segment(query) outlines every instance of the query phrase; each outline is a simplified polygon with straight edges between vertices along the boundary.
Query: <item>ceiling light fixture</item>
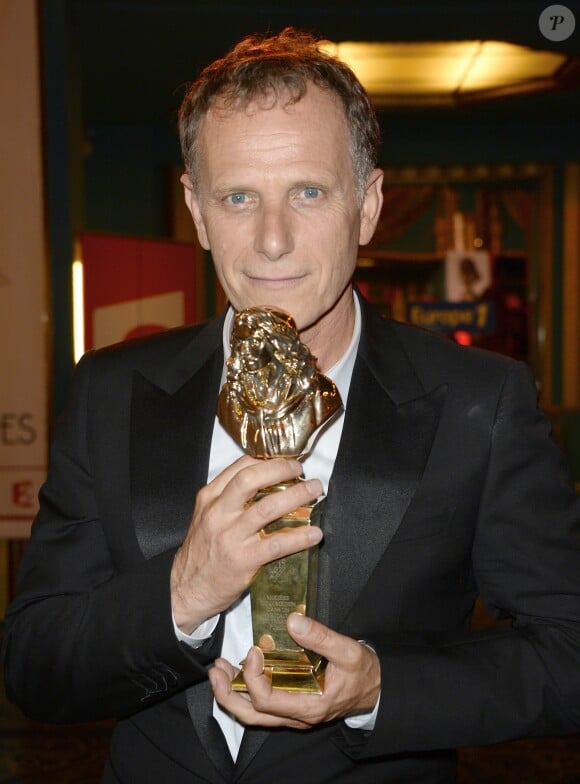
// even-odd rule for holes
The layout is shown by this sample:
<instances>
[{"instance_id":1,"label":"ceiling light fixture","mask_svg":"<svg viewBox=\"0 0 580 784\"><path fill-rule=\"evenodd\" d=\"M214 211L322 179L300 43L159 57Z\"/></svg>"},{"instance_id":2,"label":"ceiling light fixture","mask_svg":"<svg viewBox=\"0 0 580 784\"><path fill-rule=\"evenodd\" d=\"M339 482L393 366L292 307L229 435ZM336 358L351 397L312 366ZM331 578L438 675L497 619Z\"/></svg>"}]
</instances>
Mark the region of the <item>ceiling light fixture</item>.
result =
<instances>
[{"instance_id":1,"label":"ceiling light fixture","mask_svg":"<svg viewBox=\"0 0 580 784\"><path fill-rule=\"evenodd\" d=\"M570 86L580 86L580 59L560 52L538 50L501 41L460 41L454 42L380 43L356 42L323 42L320 47L345 61L355 72L378 106L401 105L455 105L466 102L504 97L516 94L554 90Z\"/></svg>"}]
</instances>

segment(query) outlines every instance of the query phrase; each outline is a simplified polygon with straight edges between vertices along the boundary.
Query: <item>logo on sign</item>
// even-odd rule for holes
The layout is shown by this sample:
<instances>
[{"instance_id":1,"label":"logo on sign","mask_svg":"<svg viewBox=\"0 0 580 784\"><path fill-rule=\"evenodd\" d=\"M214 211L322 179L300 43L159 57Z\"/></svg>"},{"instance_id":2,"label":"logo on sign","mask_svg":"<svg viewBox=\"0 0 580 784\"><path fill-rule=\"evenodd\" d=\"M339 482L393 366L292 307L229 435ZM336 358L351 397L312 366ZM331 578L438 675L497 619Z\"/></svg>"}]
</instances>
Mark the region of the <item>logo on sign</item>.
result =
<instances>
[{"instance_id":1,"label":"logo on sign","mask_svg":"<svg viewBox=\"0 0 580 784\"><path fill-rule=\"evenodd\" d=\"M29 480L22 480L12 484L12 502L15 507L30 509L35 506L35 496L33 483Z\"/></svg>"}]
</instances>

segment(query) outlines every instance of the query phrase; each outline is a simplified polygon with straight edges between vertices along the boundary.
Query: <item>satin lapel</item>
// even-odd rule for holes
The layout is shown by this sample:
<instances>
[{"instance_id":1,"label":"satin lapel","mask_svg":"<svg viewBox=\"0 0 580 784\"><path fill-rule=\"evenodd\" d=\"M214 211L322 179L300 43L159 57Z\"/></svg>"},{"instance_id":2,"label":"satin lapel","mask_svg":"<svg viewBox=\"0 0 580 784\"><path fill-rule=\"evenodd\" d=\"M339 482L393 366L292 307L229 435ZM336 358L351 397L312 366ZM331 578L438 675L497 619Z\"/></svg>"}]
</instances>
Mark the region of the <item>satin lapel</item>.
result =
<instances>
[{"instance_id":1,"label":"satin lapel","mask_svg":"<svg viewBox=\"0 0 580 784\"><path fill-rule=\"evenodd\" d=\"M189 689L187 693L187 702L191 718L202 746L221 775L227 780L231 779L234 769L234 763L221 729L213 716L213 694L210 683L206 680Z\"/></svg>"},{"instance_id":2,"label":"satin lapel","mask_svg":"<svg viewBox=\"0 0 580 784\"><path fill-rule=\"evenodd\" d=\"M364 333L352 378L341 441L329 487L321 523L325 534L319 557L319 583L317 617L334 629L340 627L395 533L418 486L428 459L446 394L446 386L425 393L400 347L385 325L380 344L373 346L372 337Z\"/></svg>"},{"instance_id":3,"label":"satin lapel","mask_svg":"<svg viewBox=\"0 0 580 784\"><path fill-rule=\"evenodd\" d=\"M243 772L251 762L263 744L271 735L271 731L263 730L257 727L247 727L244 732L243 738L235 765L236 777L241 776Z\"/></svg>"},{"instance_id":4,"label":"satin lapel","mask_svg":"<svg viewBox=\"0 0 580 784\"><path fill-rule=\"evenodd\" d=\"M139 544L145 557L150 558L157 554L180 545L190 522L197 491L206 483L211 439L220 377L223 363L221 351L215 351L195 374L172 394L136 372L134 376L131 430L131 483L132 515Z\"/></svg>"}]
</instances>

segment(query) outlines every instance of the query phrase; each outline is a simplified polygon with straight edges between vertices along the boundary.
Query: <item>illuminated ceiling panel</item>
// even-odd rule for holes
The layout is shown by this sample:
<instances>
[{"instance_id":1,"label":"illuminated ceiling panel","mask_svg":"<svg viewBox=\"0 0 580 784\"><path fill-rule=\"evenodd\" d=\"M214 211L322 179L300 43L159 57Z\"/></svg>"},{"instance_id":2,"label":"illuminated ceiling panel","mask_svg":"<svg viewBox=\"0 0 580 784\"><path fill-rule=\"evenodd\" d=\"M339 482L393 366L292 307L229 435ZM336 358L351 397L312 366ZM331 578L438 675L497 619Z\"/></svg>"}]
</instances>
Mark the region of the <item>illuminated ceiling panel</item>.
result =
<instances>
[{"instance_id":1,"label":"illuminated ceiling panel","mask_svg":"<svg viewBox=\"0 0 580 784\"><path fill-rule=\"evenodd\" d=\"M467 41L461 42L409 43L375 43L351 42L337 43L325 42L322 46L325 50L343 60L351 66L378 105L403 103L457 103L464 99L497 97L509 90L521 92L558 88L558 74L569 61L579 59L557 52L542 51L503 42L485 41Z\"/></svg>"}]
</instances>

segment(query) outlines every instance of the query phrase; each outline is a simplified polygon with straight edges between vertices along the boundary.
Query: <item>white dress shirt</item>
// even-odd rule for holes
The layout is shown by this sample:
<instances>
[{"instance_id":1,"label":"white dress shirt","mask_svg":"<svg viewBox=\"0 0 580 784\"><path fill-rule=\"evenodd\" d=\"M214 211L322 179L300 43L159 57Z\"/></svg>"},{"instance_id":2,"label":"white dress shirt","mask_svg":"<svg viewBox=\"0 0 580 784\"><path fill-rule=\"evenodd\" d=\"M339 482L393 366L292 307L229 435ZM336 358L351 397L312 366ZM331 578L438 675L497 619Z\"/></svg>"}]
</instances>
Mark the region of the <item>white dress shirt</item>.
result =
<instances>
[{"instance_id":1,"label":"white dress shirt","mask_svg":"<svg viewBox=\"0 0 580 784\"><path fill-rule=\"evenodd\" d=\"M250 596L248 591L226 611L224 636L221 656L237 666L244 659L253 643L251 619ZM312 450L302 461L305 479L318 478L321 482L326 495L338 449L344 420L344 410L319 435ZM345 406L347 399L361 332L361 312L357 298L353 295L355 307L355 322L352 339L345 353L326 374L336 385ZM221 425L216 415L213 431L209 463L208 482L245 453ZM222 709L214 700L213 714L222 730L232 757L236 759L245 729L236 719ZM186 635L175 626L176 633L179 639L195 647L210 636L218 623L218 615L207 620L190 635ZM230 355L230 338L234 312L231 308L226 316L223 332L224 352L224 369L222 373L222 385L226 377L225 361ZM352 728L373 729L378 707L378 703L372 713L351 717L345 720Z\"/></svg>"}]
</instances>

